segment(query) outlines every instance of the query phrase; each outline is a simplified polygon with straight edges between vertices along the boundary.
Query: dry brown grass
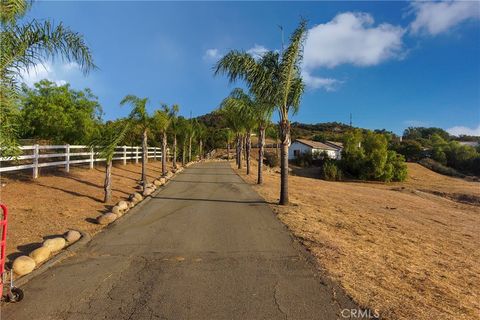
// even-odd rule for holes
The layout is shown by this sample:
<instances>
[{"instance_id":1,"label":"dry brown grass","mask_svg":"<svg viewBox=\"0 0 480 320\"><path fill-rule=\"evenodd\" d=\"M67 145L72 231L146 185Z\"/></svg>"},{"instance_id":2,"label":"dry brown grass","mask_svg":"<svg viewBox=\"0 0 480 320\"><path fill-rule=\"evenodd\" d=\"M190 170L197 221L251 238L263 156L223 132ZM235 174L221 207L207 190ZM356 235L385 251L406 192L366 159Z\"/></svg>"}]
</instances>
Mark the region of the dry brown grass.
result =
<instances>
[{"instance_id":1,"label":"dry brown grass","mask_svg":"<svg viewBox=\"0 0 480 320\"><path fill-rule=\"evenodd\" d=\"M112 201L107 204L103 203L103 187L105 171L103 166L99 166L91 170L84 168L73 168L69 174L63 173L61 169L55 169L48 172L42 172L37 180L30 180L30 171L22 173L16 173L10 177L2 176L2 184L6 184L0 190L0 201L9 207L9 224L7 244L7 254L10 260L22 252L27 253L43 241L43 237L61 234L71 228L88 232L93 235L105 227L94 223L94 219L100 214L107 211L120 200L127 198L129 194L135 192L141 175L141 164L115 165L112 171ZM147 166L147 176L151 180L161 176L161 162L150 160Z\"/></svg>"},{"instance_id":2,"label":"dry brown grass","mask_svg":"<svg viewBox=\"0 0 480 320\"><path fill-rule=\"evenodd\" d=\"M385 184L375 183L331 182L291 175L289 180L292 205L284 207L272 205L279 217L315 256L322 267L345 288L346 292L362 306L380 310L382 318L391 319L479 319L480 256L479 245L480 207L451 200L450 194L465 195L467 199L480 199L480 184L439 175L416 164L409 164L409 179L404 183ZM278 202L279 174L271 170L265 173L265 185L253 187L268 201ZM236 170L249 183L255 184L255 174L248 175Z\"/></svg>"}]
</instances>

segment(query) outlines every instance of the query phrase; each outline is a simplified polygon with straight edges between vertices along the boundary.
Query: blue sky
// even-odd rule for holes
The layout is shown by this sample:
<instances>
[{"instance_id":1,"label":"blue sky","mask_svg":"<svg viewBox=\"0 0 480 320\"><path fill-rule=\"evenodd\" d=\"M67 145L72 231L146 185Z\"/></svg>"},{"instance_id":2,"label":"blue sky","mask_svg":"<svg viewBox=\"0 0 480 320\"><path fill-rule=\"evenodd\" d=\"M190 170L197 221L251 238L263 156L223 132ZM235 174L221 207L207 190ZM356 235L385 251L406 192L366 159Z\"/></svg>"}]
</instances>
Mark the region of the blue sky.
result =
<instances>
[{"instance_id":1,"label":"blue sky","mask_svg":"<svg viewBox=\"0 0 480 320\"><path fill-rule=\"evenodd\" d=\"M231 49L242 49L260 55L265 49L278 50L281 45L281 35L278 26L283 25L286 40L302 16L308 19L309 33L306 41L303 74L307 89L303 97L300 112L291 120L309 123L332 121L347 122L352 112L354 125L373 129L384 128L400 134L407 126L435 126L448 129L453 133L480 134L480 2L472 2L262 2L65 2L36 2L26 18L49 19L60 22L83 34L93 53L99 69L84 77L76 65L58 61L49 62L23 76L27 84L45 78L60 82L70 82L74 88L90 87L99 98L105 113L104 119L112 119L128 115L129 109L118 106L122 97L130 93L151 98L150 110L158 109L160 102L180 104L182 115L200 115L214 110L225 96L237 85L230 85L224 77L213 77L212 67L216 60Z\"/></svg>"}]
</instances>

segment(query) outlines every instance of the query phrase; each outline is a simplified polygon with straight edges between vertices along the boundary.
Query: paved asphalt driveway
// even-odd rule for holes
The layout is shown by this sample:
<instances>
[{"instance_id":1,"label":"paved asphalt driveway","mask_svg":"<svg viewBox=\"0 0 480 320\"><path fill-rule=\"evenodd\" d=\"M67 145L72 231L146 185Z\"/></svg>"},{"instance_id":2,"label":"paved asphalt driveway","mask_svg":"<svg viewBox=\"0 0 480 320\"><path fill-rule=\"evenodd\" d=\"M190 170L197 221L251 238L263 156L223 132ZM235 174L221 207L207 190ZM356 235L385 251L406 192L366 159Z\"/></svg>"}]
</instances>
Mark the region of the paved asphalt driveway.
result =
<instances>
[{"instance_id":1,"label":"paved asphalt driveway","mask_svg":"<svg viewBox=\"0 0 480 320\"><path fill-rule=\"evenodd\" d=\"M345 308L355 308L354 304L336 287L318 273L288 232L258 195L232 171L227 163L212 162L193 165L176 177L138 212L129 214L97 236L75 255L35 278L24 286L25 298L21 303L4 306L1 319L171 319L342 319L340 311Z\"/></svg>"}]
</instances>

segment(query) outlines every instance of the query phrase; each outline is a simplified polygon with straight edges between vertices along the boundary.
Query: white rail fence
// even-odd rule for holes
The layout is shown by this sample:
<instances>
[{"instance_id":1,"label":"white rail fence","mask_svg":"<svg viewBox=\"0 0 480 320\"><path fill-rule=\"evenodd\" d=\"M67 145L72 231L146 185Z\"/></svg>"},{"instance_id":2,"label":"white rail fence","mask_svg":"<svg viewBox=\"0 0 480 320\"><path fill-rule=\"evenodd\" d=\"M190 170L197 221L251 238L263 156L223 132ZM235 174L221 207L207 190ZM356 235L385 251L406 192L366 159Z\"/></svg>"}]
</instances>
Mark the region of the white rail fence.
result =
<instances>
[{"instance_id":1,"label":"white rail fence","mask_svg":"<svg viewBox=\"0 0 480 320\"><path fill-rule=\"evenodd\" d=\"M37 145L25 146L20 147L23 154L14 159L10 157L0 157L0 173L5 172L29 169L33 169L33 178L38 178L39 168L47 167L64 166L66 172L70 172L70 165L77 164L88 163L90 168L93 169L94 163L107 160L103 158L98 158L98 150L89 146L81 145ZM129 146L120 146L116 148L113 160L122 160L125 166L128 160L134 160L137 164L142 156L142 151L141 147ZM148 147L147 157L156 160L161 159L162 155L161 148L157 147ZM8 162L6 166L3 165L4 162Z\"/></svg>"}]
</instances>

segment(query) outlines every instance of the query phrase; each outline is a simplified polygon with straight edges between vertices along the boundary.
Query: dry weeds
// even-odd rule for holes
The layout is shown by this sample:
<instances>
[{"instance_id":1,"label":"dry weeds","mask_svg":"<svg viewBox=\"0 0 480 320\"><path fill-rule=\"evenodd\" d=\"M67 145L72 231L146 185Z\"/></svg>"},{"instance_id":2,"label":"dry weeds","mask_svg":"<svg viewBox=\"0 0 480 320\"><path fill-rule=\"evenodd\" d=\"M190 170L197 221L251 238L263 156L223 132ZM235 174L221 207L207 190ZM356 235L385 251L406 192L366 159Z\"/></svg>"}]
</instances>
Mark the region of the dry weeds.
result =
<instances>
[{"instance_id":1,"label":"dry weeds","mask_svg":"<svg viewBox=\"0 0 480 320\"><path fill-rule=\"evenodd\" d=\"M346 292L362 306L380 310L382 318L390 319L479 319L480 256L479 245L480 207L474 203L480 199L480 184L437 174L417 164L409 164L409 176L407 182L390 184L372 183L329 182L312 178L293 176L289 179L292 205L284 207L272 205L279 217L316 257L320 265L345 288ZM277 203L279 190L279 173L270 169L265 175L265 185L253 187L268 201ZM248 176L236 170L250 184L256 183L255 173ZM463 199L473 199L472 204L463 203L451 195L463 195Z\"/></svg>"}]
</instances>

